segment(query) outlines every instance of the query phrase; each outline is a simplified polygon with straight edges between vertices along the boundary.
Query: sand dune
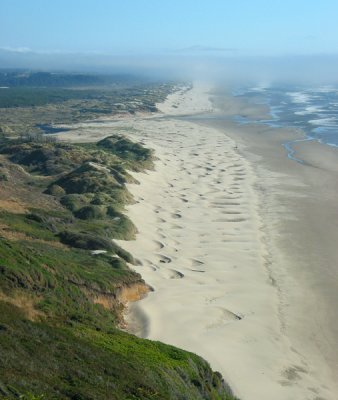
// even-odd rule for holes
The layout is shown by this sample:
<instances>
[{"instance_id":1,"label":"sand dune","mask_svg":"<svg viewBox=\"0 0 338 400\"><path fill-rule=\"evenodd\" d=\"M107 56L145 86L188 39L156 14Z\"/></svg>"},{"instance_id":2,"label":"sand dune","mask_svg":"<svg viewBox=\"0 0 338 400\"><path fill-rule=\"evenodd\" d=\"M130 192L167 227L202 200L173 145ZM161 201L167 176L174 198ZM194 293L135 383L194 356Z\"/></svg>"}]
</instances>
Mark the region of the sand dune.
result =
<instances>
[{"instance_id":1,"label":"sand dune","mask_svg":"<svg viewBox=\"0 0 338 400\"><path fill-rule=\"evenodd\" d=\"M214 369L219 370L242 400L305 400L334 399L325 368L320 359L299 353L286 333L281 316L281 304L284 300L271 272L274 266L261 214L265 211L257 193L258 185L255 165L238 152L238 144L221 130L180 119L172 116L211 111L211 104L203 87L195 87L191 90L184 89L169 96L168 101L158 107L163 114L150 118L136 118L125 121L112 121L99 128L84 126L66 134L64 138L82 140L90 135L99 138L111 133L112 128L121 126L130 138L139 141L154 149L158 158L155 170L135 175L140 184L128 186L137 202L128 208L128 214L139 230L136 241L119 243L142 262L135 268L154 289L145 299L130 306L127 318L129 329L140 336L163 341L200 354L208 360ZM273 174L267 172L267 179L278 179Z\"/></svg>"},{"instance_id":2,"label":"sand dune","mask_svg":"<svg viewBox=\"0 0 338 400\"><path fill-rule=\"evenodd\" d=\"M314 368L310 361L298 354L285 334L280 317L280 295L269 271L271 260L260 215L261 209L255 189L256 177L251 164L237 152L237 144L219 130L185 121L162 118L154 120L135 121L133 125L137 132L130 137L137 140L141 138L147 146L154 148L159 159L155 171L135 175L142 185L131 185L130 189L137 199L144 199L129 208L128 213L139 229L137 241L121 244L142 260L143 266L135 268L155 290L147 298L130 307L129 328L141 336L170 343L201 354L222 374L242 399L333 399L331 392L324 388L320 369ZM170 98L170 103L160 109L172 112L171 103L175 102L177 115L208 110L207 97L200 88L194 88L191 92L179 93L180 101ZM154 243L161 243L160 255ZM200 99L194 104L190 104L195 98Z\"/></svg>"}]
</instances>

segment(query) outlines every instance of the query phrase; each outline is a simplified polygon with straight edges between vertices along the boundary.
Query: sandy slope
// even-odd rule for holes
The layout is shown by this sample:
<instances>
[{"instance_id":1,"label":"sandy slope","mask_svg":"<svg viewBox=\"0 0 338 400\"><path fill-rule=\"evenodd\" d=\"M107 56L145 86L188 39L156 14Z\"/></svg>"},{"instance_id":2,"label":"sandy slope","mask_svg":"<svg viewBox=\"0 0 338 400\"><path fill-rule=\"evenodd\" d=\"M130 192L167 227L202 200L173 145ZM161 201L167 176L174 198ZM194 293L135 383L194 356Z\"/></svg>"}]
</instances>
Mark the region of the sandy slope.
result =
<instances>
[{"instance_id":1,"label":"sandy slope","mask_svg":"<svg viewBox=\"0 0 338 400\"><path fill-rule=\"evenodd\" d=\"M185 86L181 87L178 87L176 91L169 95L167 97L166 101L162 103L158 103L157 106L158 110L166 115L170 115L177 116L199 114L210 112L212 112L213 108L208 96L204 95L208 90L210 88L206 85L201 83L197 83L192 87Z\"/></svg>"},{"instance_id":2,"label":"sandy slope","mask_svg":"<svg viewBox=\"0 0 338 400\"><path fill-rule=\"evenodd\" d=\"M237 144L221 130L176 118L172 116L210 111L211 105L203 87L195 87L190 91L182 90L172 95L158 108L164 113L153 118L136 118L125 121L106 121L101 124L84 124L76 126L74 131L61 135L67 140L94 140L118 130L154 149L159 160L154 171L135 175L141 184L128 187L138 202L128 208L128 214L140 231L135 242L119 242L143 263L136 269L155 290L147 298L130 306L129 329L141 336L166 342L200 354L210 362L213 368L219 370L242 400L306 400L333 399L325 365L310 353L305 356L296 349L286 333L281 314L282 304L285 300L274 280L273 263L280 255L277 251L272 258L269 235L278 235L275 222L281 211L262 204L258 192L261 186L257 178L255 162L240 154ZM265 170L264 178L268 183L280 180L282 175ZM270 215L261 216L267 208ZM270 220L271 224L268 230L264 228Z\"/></svg>"},{"instance_id":3,"label":"sandy slope","mask_svg":"<svg viewBox=\"0 0 338 400\"><path fill-rule=\"evenodd\" d=\"M256 178L252 164L238 154L236 144L220 130L181 120L159 118L152 120L133 122L137 132L131 136L135 139L142 139L146 146L154 148L159 159L153 172L136 175L142 185L129 187L139 203L129 208L129 215L139 229L137 241L122 244L143 262L137 269L155 291L145 299L133 306L129 317L130 327L142 336L167 342L201 354L223 374L242 399L302 399L331 398L329 391L322 387L321 371L309 366L306 359L296 352L283 330L280 314L280 294L272 279L270 255L260 216L261 210L255 190ZM178 115L207 110L210 106L206 102L207 97L200 87L189 92L175 94L180 100L170 97L168 103L160 109L172 113L172 103L179 105L175 109ZM270 175L269 179L278 179L277 175Z\"/></svg>"}]
</instances>

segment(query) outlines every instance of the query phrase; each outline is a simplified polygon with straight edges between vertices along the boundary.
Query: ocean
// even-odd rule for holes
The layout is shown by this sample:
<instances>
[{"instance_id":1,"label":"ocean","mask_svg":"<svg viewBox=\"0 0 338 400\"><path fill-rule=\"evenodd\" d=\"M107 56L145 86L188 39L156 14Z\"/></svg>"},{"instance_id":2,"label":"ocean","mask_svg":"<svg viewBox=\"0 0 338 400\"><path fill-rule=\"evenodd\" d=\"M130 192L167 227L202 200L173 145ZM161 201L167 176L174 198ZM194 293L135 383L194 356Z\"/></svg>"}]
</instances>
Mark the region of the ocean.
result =
<instances>
[{"instance_id":1,"label":"ocean","mask_svg":"<svg viewBox=\"0 0 338 400\"><path fill-rule=\"evenodd\" d=\"M330 86L308 87L286 86L278 86L258 85L238 88L233 91L233 95L255 104L263 104L269 107L271 118L267 119L254 120L240 115L233 117L235 121L241 124L258 123L278 128L281 127L289 127L301 130L304 134L304 139L299 140L314 140L329 146L338 147L338 87ZM302 163L296 156L292 147L293 141L284 144L288 157Z\"/></svg>"}]
</instances>

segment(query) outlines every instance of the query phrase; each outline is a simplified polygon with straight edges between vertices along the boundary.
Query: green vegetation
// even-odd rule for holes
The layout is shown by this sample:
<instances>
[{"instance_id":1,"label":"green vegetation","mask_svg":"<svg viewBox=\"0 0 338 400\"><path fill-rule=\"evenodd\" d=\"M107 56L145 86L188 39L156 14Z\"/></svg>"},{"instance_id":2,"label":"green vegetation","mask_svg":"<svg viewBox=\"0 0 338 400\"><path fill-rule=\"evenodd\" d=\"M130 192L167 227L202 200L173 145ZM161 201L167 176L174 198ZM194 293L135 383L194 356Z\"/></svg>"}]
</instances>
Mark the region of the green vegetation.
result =
<instances>
[{"instance_id":1,"label":"green vegetation","mask_svg":"<svg viewBox=\"0 0 338 400\"><path fill-rule=\"evenodd\" d=\"M53 196L64 207L57 214L39 210L28 215L17 214L13 216L3 213L3 221L11 223L11 228L18 232L37 238L47 240L55 240L55 234L64 243L85 249L85 243L92 249L112 249L110 238L125 239L133 239L137 230L132 223L122 212L125 204L132 201L132 197L125 187L125 183L133 180L122 165L122 159L111 149L100 142L96 145L86 146L74 146L58 143L50 143L18 142L4 142L0 150L12 162L20 165L30 174L28 179L31 186L36 185L38 190ZM142 146L134 143L132 148L129 140L114 135L111 139L117 143L121 141L130 147L128 156L131 160L123 161L125 166L139 170L144 165L152 165L151 152L145 152Z\"/></svg>"},{"instance_id":2,"label":"green vegetation","mask_svg":"<svg viewBox=\"0 0 338 400\"><path fill-rule=\"evenodd\" d=\"M86 98L90 99L90 92L84 92L79 90L42 88L34 89L25 87L13 88L4 89L0 90L0 108L23 107L28 107L39 106L54 103L59 103L68 100Z\"/></svg>"},{"instance_id":3,"label":"green vegetation","mask_svg":"<svg viewBox=\"0 0 338 400\"><path fill-rule=\"evenodd\" d=\"M135 399L145 400L154 399L185 399L189 400L208 399L229 399L219 374L213 373L207 363L195 355L161 343L142 340L112 328L109 332L87 329L82 329L51 327L46 324L27 321L17 308L3 303L0 308L1 314L6 316L1 325L1 335L3 352L0 361L1 379L9 383L5 386L0 387L7 399L19 398L19 393L33 393L38 396L46 392L45 399L108 399L112 400ZM13 347L18 349L15 353ZM32 361L27 363L27 358Z\"/></svg>"},{"instance_id":4,"label":"green vegetation","mask_svg":"<svg viewBox=\"0 0 338 400\"><path fill-rule=\"evenodd\" d=\"M137 286L143 294L148 288L139 275L127 266L136 262L131 255L116 244L112 239L135 237L136 228L123 212L124 206L133 200L125 184L134 180L126 170L141 170L152 166L152 152L116 134L94 144L72 145L46 141L4 140L0 143L0 172L7 177L0 186L0 358L0 398L7 399L123 400L140 399L231 400L233 396L219 374L212 371L207 363L196 355L161 343L144 340L123 332L117 328L123 321L122 292L126 297Z\"/></svg>"},{"instance_id":5,"label":"green vegetation","mask_svg":"<svg viewBox=\"0 0 338 400\"><path fill-rule=\"evenodd\" d=\"M141 147L139 144L131 142L131 141L125 138L121 137L115 135L104 139L97 143L98 146L115 154L122 159L128 162L127 165L135 170L137 166L137 168L148 168L152 166L149 162L151 159L151 150Z\"/></svg>"}]
</instances>

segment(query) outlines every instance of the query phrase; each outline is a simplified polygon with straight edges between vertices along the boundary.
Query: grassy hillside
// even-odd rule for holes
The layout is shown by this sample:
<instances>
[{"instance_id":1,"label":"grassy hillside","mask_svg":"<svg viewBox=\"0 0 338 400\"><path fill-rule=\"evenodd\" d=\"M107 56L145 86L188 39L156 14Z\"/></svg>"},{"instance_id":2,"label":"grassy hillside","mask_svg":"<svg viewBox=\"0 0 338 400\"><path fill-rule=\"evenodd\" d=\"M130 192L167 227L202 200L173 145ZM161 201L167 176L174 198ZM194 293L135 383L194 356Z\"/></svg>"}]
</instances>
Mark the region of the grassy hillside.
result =
<instances>
[{"instance_id":1,"label":"grassy hillside","mask_svg":"<svg viewBox=\"0 0 338 400\"><path fill-rule=\"evenodd\" d=\"M69 399L76 400L171 399L175 400L234 399L219 373L213 372L205 361L196 355L161 343L141 339L117 329L123 321L124 299L142 298L150 289L140 276L129 268L128 263L138 263L132 256L111 240L115 238L132 239L137 229L124 213L124 206L133 200L125 185L133 180L127 170L141 170L152 166L152 152L118 135L113 135L96 144L73 145L44 141L3 139L0 144L0 387L0 399Z\"/></svg>"}]
</instances>

